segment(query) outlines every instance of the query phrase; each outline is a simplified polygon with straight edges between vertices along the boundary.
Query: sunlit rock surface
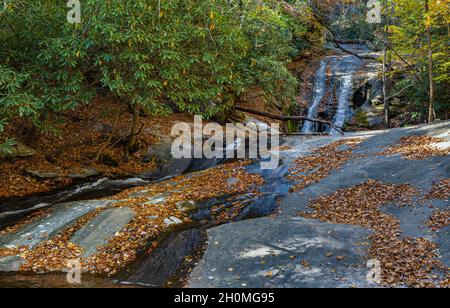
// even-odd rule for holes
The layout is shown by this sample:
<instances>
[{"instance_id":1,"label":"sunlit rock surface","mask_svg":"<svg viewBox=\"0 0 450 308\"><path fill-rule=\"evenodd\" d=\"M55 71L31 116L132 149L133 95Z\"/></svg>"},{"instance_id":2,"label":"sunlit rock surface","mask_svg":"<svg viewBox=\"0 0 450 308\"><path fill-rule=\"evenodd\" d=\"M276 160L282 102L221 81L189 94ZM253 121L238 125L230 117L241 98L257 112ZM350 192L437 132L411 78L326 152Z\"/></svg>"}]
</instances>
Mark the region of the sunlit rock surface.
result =
<instances>
[{"instance_id":1,"label":"sunlit rock surface","mask_svg":"<svg viewBox=\"0 0 450 308\"><path fill-rule=\"evenodd\" d=\"M334 171L324 179L300 191L287 194L281 198L277 216L273 218L263 218L216 227L208 231L208 245L204 256L189 278L189 287L352 287L377 286L367 282L367 247L356 243L368 242L367 237L371 231L350 225L339 225L295 217L300 212L309 212L308 204L312 200L334 193L338 190L353 187L372 179L391 184L411 184L419 190L420 195L409 206L401 207L387 205L381 209L399 220L402 237L423 238L437 244L439 248L439 259L446 267L450 263L448 226L434 233L425 225L435 209L448 209L450 205L448 200L433 200L423 203L419 200L432 186L436 182L450 177L450 156L431 157L421 160L408 160L400 154L391 155L381 154L386 148L397 145L402 137L424 135L442 139L436 148L446 149L450 140L450 121L430 125L426 125L402 129L346 134L346 138L363 138L361 142L354 152L355 157L351 159L340 169ZM285 143L289 148L281 153L281 157L287 166L291 166L296 159L310 155L315 150L343 138L339 136L328 137L287 138ZM338 261L335 256L345 256L344 260Z\"/></svg>"},{"instance_id":2,"label":"sunlit rock surface","mask_svg":"<svg viewBox=\"0 0 450 308\"><path fill-rule=\"evenodd\" d=\"M361 228L349 226L328 224L316 221L299 218L263 218L221 226L210 230L208 234L209 246L202 260L191 275L189 286L202 288L206 287L233 288L247 287L256 288L289 287L347 287L356 286L361 287L370 285L364 281L367 274L364 243L371 232Z\"/></svg>"},{"instance_id":3,"label":"sunlit rock surface","mask_svg":"<svg viewBox=\"0 0 450 308\"><path fill-rule=\"evenodd\" d=\"M118 208L108 209L102 212L93 219L86 225L76 232L71 241L72 243L76 244L83 249L82 257L87 258L96 253L98 248L107 244L108 240L114 236L118 232L129 222L132 220L135 214L132 209L124 207L122 208Z\"/></svg>"}]
</instances>

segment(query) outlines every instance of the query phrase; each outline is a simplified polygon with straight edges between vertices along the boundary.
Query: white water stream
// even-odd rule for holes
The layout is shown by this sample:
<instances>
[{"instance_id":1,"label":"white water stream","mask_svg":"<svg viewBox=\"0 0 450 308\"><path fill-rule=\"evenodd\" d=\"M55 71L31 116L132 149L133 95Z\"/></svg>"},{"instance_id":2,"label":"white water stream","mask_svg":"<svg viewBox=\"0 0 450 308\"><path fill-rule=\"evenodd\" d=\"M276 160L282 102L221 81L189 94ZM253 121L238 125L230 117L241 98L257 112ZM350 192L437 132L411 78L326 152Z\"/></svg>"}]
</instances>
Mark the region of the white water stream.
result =
<instances>
[{"instance_id":1,"label":"white water stream","mask_svg":"<svg viewBox=\"0 0 450 308\"><path fill-rule=\"evenodd\" d=\"M324 102L324 98L329 94L330 101L335 97L337 98L335 112L333 115L333 125L341 129L351 115L350 103L353 90L353 85L354 77L358 70L362 66L362 62L358 57L351 55L337 55L323 59L316 73L313 96L311 103L308 109L308 118L318 118L319 111L321 106ZM312 122L306 121L302 127L301 132L306 134L318 131L319 127ZM355 46L352 48L346 47L356 52L365 49L360 46ZM330 133L334 134L338 132L331 128ZM329 108L329 105L324 108Z\"/></svg>"}]
</instances>

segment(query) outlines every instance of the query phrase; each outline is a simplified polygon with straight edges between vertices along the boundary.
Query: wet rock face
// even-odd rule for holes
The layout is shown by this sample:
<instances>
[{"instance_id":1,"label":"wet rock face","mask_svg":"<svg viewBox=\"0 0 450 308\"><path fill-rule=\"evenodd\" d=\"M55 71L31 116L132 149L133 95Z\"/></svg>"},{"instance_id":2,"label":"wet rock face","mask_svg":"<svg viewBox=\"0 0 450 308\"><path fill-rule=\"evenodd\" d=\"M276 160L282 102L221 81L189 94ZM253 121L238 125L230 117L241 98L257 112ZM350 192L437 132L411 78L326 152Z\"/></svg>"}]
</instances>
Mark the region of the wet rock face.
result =
<instances>
[{"instance_id":1,"label":"wet rock face","mask_svg":"<svg viewBox=\"0 0 450 308\"><path fill-rule=\"evenodd\" d=\"M351 104L355 114L346 122L350 127L355 126L359 128L375 129L384 123L383 98L383 83L381 75L382 65L374 60L368 60L355 77Z\"/></svg>"},{"instance_id":2,"label":"wet rock face","mask_svg":"<svg viewBox=\"0 0 450 308\"><path fill-rule=\"evenodd\" d=\"M373 53L366 47L362 45L348 44L342 44L341 46L359 55L361 59L357 57L337 51L336 55L327 57L323 59L316 73L314 84L313 95L308 110L308 117L313 118L319 117L332 120L333 124L338 127L345 127L345 124L351 123L352 125L369 128L373 128L377 126L380 120L383 120L383 116L378 111L378 105L383 104L382 81L380 75L382 67L376 60L379 54ZM336 134L335 130L309 122L305 122L302 128L302 133L320 132L329 131Z\"/></svg>"},{"instance_id":3,"label":"wet rock face","mask_svg":"<svg viewBox=\"0 0 450 308\"><path fill-rule=\"evenodd\" d=\"M65 228L71 225L76 221L85 215L99 208L103 208L112 205L115 201L101 200L94 200L92 201L87 201L62 204L57 206L52 210L51 215L45 216L33 223L27 225L15 233L0 236L0 247L27 247L31 249L41 242L52 237Z\"/></svg>"},{"instance_id":4,"label":"wet rock face","mask_svg":"<svg viewBox=\"0 0 450 308\"><path fill-rule=\"evenodd\" d=\"M167 278L170 278L177 273L180 265L185 261L186 256L189 256L196 252L204 243L205 237L202 231L196 229L192 229L178 233L169 235L167 239L162 242L158 250L152 252L142 260L135 263L129 273L125 273L122 280L127 283L136 283L148 286L160 287L167 283Z\"/></svg>"},{"instance_id":5,"label":"wet rock face","mask_svg":"<svg viewBox=\"0 0 450 308\"><path fill-rule=\"evenodd\" d=\"M106 207L112 205L115 201L102 200L94 201L75 202L57 205L50 214L46 215L39 219L21 228L16 232L0 236L0 249L10 249L20 247L25 247L31 249L41 243L53 237L66 228L70 226L83 216L97 209ZM19 256L12 256L10 257L0 258L0 271L18 271L20 267L25 261ZM103 239L99 229L105 233L104 228L106 224L104 224L92 229L93 233L88 233L85 229L84 233L86 240L82 242L89 249L94 246Z\"/></svg>"}]
</instances>

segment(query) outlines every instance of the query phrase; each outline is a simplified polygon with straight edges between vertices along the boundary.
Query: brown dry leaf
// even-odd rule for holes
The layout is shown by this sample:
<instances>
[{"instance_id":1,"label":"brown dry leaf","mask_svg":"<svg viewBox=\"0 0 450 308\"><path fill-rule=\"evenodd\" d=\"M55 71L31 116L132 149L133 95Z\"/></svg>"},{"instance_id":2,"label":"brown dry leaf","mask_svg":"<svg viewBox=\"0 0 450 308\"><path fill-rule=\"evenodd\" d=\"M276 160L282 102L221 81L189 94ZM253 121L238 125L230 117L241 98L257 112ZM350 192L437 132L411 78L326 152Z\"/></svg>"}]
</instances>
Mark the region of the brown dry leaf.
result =
<instances>
[{"instance_id":1,"label":"brown dry leaf","mask_svg":"<svg viewBox=\"0 0 450 308\"><path fill-rule=\"evenodd\" d=\"M382 206L388 204L395 204L401 207L411 204L412 199L420 194L414 187L408 185L400 185L386 184L371 180L366 183L347 189L339 190L335 193L310 202L309 207L313 209L313 213L298 213L302 217L321 220L333 223L356 225L374 230L374 234L370 238L369 258L379 260L382 266L382 276L383 284L387 286L395 286L406 285L412 287L432 287L442 284L442 281L432 279L434 271L439 270L448 276L448 271L438 260L437 246L431 242L422 238L401 238L400 225L398 219L381 211ZM336 260L345 260L344 256L338 256Z\"/></svg>"},{"instance_id":2,"label":"brown dry leaf","mask_svg":"<svg viewBox=\"0 0 450 308\"><path fill-rule=\"evenodd\" d=\"M436 138L428 136L408 136L400 139L398 145L392 147L379 154L382 155L389 155L400 154L409 160L423 160L435 156L446 156L450 154L450 149L440 149L435 145L445 141L444 139L440 138Z\"/></svg>"},{"instance_id":3,"label":"brown dry leaf","mask_svg":"<svg viewBox=\"0 0 450 308\"><path fill-rule=\"evenodd\" d=\"M426 194L424 200L440 199L441 200L449 200L450 198L450 179L447 178L439 182L435 183L434 184L430 191Z\"/></svg>"},{"instance_id":4,"label":"brown dry leaf","mask_svg":"<svg viewBox=\"0 0 450 308\"><path fill-rule=\"evenodd\" d=\"M336 259L338 261L344 261L348 259L350 257L346 256L337 256Z\"/></svg>"},{"instance_id":5,"label":"brown dry leaf","mask_svg":"<svg viewBox=\"0 0 450 308\"><path fill-rule=\"evenodd\" d=\"M181 202L189 201L200 202L223 196L232 196L227 199L233 205L216 212L217 223L231 221L246 204L244 196L250 195L254 198L260 195L258 187L264 183L264 179L258 175L246 173L245 167L251 162L247 161L242 161L223 165L188 176L181 176L145 187L130 189L110 198L121 201L109 207L97 210L85 216L55 237L44 242L22 255L27 262L21 267L21 271L41 272L60 271L65 268L68 260L80 258L81 249L70 242L70 238L81 228L102 211L108 208L131 207L135 213L135 218L111 239L108 244L98 249L98 253L87 259L81 259L82 266L85 271L96 274L114 275L124 268L128 264L136 259L139 251L146 249L148 254L157 247L162 236L168 229L164 222L164 218L172 216L177 217L185 223L189 223L189 218L179 210L177 205ZM146 204L151 197L155 197L172 190L172 195L167 196L163 204L158 205ZM227 185L229 178L237 179L236 185ZM132 197L133 193L142 192L141 197ZM240 199L239 203L233 200ZM150 220L149 217L158 217Z\"/></svg>"},{"instance_id":6,"label":"brown dry leaf","mask_svg":"<svg viewBox=\"0 0 450 308\"><path fill-rule=\"evenodd\" d=\"M298 182L290 188L291 192L302 190L312 184L316 183L329 176L333 171L341 168L346 162L355 157L353 153L357 146L363 139L351 139L347 140L343 140L335 142L314 151L312 155L299 158L294 162L294 166L290 170L289 179ZM341 147L346 147L346 149L341 149Z\"/></svg>"},{"instance_id":7,"label":"brown dry leaf","mask_svg":"<svg viewBox=\"0 0 450 308\"><path fill-rule=\"evenodd\" d=\"M445 209L447 210L435 210L427 223L427 226L431 228L433 231L437 231L441 229L450 225L450 209Z\"/></svg>"}]
</instances>

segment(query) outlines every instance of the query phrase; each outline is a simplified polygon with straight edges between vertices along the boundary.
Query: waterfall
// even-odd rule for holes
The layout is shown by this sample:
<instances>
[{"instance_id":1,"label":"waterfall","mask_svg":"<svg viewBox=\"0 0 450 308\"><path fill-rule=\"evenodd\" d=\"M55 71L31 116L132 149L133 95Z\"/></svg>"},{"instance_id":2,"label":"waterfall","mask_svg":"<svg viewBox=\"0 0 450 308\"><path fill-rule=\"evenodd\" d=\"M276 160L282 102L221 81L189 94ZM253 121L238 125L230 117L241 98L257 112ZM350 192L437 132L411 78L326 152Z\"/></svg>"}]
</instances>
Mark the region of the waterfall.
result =
<instances>
[{"instance_id":1,"label":"waterfall","mask_svg":"<svg viewBox=\"0 0 450 308\"><path fill-rule=\"evenodd\" d=\"M320 65L316 73L312 100L308 110L308 118L317 118L322 103L324 103L324 98L329 92L329 99L331 103L327 108L329 108L328 112L334 111L334 108L330 108L333 103L333 98L337 96L337 101L336 112L334 113L332 122L337 127L343 127L345 123L351 115L350 101L353 89L353 83L355 74L362 65L362 61L354 55L337 55L328 57L321 61ZM305 134L318 131L318 128L312 122L306 121L303 126L301 132ZM360 45L353 49L355 52L364 50ZM330 66L331 75L327 77L327 66ZM329 133L334 134L338 132L332 129ZM339 85L336 90L334 84ZM333 86L327 87L327 83ZM351 49L349 45L345 47ZM329 77L329 83L326 81Z\"/></svg>"},{"instance_id":2,"label":"waterfall","mask_svg":"<svg viewBox=\"0 0 450 308\"><path fill-rule=\"evenodd\" d=\"M316 118L317 114L318 107L323 99L325 95L326 91L326 74L327 62L326 60L322 60L319 68L316 73L314 88L314 95L312 103L308 110L308 118ZM312 132L313 126L313 122L306 121L303 126L302 133L308 133Z\"/></svg>"},{"instance_id":3,"label":"waterfall","mask_svg":"<svg viewBox=\"0 0 450 308\"><path fill-rule=\"evenodd\" d=\"M338 107L335 115L333 119L333 124L337 127L343 127L348 116L350 112L349 104L351 92L353 85L353 75L347 75L342 77L339 92L338 103ZM331 129L331 134L339 133L335 129Z\"/></svg>"}]
</instances>

